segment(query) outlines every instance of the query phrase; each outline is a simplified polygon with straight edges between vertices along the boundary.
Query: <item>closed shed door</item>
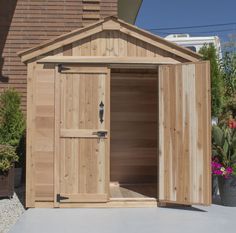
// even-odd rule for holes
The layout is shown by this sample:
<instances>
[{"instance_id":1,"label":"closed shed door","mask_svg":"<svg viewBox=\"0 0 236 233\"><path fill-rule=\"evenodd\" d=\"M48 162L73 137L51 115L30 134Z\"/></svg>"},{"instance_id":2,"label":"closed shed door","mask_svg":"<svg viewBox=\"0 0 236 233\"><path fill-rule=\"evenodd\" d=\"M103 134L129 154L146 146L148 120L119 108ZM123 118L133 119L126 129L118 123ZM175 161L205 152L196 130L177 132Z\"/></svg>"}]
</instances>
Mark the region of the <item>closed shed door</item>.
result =
<instances>
[{"instance_id":1,"label":"closed shed door","mask_svg":"<svg viewBox=\"0 0 236 233\"><path fill-rule=\"evenodd\" d=\"M211 202L211 170L210 166L211 152L211 123L210 84L210 71L208 62L198 62L185 64L160 66L159 71L159 198L161 202L184 204L190 205L195 204L200 204L209 205Z\"/></svg>"},{"instance_id":2,"label":"closed shed door","mask_svg":"<svg viewBox=\"0 0 236 233\"><path fill-rule=\"evenodd\" d=\"M83 67L75 66L71 67L67 66L57 72L56 81L56 124L55 145L56 149L55 160L55 177L56 181L55 192L55 203L64 202L106 202L108 199L108 179L109 125L109 86L110 81L109 70L105 67Z\"/></svg>"}]
</instances>

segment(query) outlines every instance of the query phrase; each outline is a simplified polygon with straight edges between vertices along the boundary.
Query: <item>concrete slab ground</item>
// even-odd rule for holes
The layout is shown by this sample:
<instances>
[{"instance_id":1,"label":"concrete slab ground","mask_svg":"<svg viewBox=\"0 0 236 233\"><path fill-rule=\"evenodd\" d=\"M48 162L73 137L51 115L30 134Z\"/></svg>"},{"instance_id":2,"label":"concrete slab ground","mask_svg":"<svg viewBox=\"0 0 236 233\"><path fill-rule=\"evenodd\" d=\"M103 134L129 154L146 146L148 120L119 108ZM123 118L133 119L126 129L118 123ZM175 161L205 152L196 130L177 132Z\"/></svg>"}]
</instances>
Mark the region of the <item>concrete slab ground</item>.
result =
<instances>
[{"instance_id":1,"label":"concrete slab ground","mask_svg":"<svg viewBox=\"0 0 236 233\"><path fill-rule=\"evenodd\" d=\"M70 233L74 232L85 233L158 233L208 233L212 232L216 233L229 232L235 232L236 226L236 208L217 205L212 205L211 207L173 208L128 208L100 209L30 209L26 211L20 219L10 231L10 233Z\"/></svg>"}]
</instances>

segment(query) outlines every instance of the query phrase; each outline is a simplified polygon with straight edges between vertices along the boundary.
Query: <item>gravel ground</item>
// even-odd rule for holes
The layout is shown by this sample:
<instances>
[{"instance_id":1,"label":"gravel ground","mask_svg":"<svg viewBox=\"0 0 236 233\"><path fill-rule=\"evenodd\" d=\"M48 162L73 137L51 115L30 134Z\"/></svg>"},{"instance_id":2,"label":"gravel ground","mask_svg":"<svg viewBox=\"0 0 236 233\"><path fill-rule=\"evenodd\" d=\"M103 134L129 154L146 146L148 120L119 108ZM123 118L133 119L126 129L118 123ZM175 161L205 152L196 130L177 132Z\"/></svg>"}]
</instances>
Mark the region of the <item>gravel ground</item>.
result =
<instances>
[{"instance_id":1,"label":"gravel ground","mask_svg":"<svg viewBox=\"0 0 236 233\"><path fill-rule=\"evenodd\" d=\"M21 215L25 212L24 206L24 187L19 187L21 188L15 188L15 192L13 197L12 199L4 198L5 199L1 198L0 201L0 233L7 233L12 226L14 225Z\"/></svg>"}]
</instances>

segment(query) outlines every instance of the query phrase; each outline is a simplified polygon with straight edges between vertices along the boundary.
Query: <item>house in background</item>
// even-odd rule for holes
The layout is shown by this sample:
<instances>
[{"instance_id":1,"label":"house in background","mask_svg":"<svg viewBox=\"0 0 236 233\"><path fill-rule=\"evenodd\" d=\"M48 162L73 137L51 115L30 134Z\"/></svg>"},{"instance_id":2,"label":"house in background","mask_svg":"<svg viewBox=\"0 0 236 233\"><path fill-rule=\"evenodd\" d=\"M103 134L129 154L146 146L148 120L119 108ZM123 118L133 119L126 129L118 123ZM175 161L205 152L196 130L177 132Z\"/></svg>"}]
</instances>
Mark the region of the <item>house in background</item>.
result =
<instances>
[{"instance_id":1,"label":"house in background","mask_svg":"<svg viewBox=\"0 0 236 233\"><path fill-rule=\"evenodd\" d=\"M222 58L222 53L220 39L218 36L191 36L188 34L172 34L165 37L166 40L173 42L179 45L187 48L195 52L199 52L202 47L206 44L210 45L210 44L214 45L219 58Z\"/></svg>"},{"instance_id":2,"label":"house in background","mask_svg":"<svg viewBox=\"0 0 236 233\"><path fill-rule=\"evenodd\" d=\"M129 4L124 0L52 0L48 1L42 0L35 1L17 0L1 0L0 3L0 90L9 87L15 88L21 95L22 99L22 107L25 112L26 110L26 77L27 69L26 65L21 62L17 54L20 51L35 46L55 37L87 25L111 15L116 16L132 24L134 24L137 15L142 2L142 0L129 0Z\"/></svg>"}]
</instances>

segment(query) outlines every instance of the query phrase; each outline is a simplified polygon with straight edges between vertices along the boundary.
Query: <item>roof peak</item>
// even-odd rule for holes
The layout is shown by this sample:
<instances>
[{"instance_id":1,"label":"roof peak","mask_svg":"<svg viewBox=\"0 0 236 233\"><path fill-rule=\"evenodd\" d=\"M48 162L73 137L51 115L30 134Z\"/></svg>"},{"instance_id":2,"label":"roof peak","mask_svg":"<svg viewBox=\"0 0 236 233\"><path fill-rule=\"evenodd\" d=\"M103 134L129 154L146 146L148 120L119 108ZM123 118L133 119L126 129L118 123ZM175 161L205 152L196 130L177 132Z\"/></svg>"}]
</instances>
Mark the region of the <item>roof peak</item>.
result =
<instances>
[{"instance_id":1,"label":"roof peak","mask_svg":"<svg viewBox=\"0 0 236 233\"><path fill-rule=\"evenodd\" d=\"M161 46L162 49L181 57L185 57L187 59L185 60L194 61L198 60L202 57L200 55L166 40L156 35L152 34L133 25L127 23L119 19L115 16L109 16L105 18L96 22L85 27L74 30L70 32L57 37L32 48L19 52L18 54L21 58L22 62L26 62L31 59L48 53L63 46L67 45L93 35L100 32L107 30L113 30L120 31L132 37L136 37L137 39L142 40L147 43L149 43L156 47Z\"/></svg>"}]
</instances>

